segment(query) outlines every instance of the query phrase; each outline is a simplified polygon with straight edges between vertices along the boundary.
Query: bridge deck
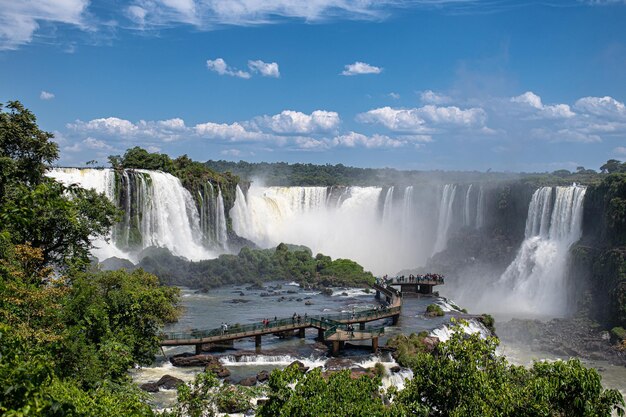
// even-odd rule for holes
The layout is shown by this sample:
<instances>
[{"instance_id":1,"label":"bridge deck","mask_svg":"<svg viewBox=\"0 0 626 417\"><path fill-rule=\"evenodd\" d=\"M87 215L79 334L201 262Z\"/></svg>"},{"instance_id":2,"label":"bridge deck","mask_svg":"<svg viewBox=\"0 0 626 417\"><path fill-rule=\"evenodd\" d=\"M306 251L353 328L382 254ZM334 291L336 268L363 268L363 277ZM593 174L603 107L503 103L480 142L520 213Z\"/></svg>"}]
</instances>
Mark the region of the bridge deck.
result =
<instances>
[{"instance_id":1,"label":"bridge deck","mask_svg":"<svg viewBox=\"0 0 626 417\"><path fill-rule=\"evenodd\" d=\"M346 313L322 316L312 316L300 319L286 318L270 321L268 325L257 323L245 325L237 325L230 327L225 331L223 329L197 330L189 332L180 332L162 333L161 346L199 345L204 344L226 342L234 340L271 334L276 334L310 328L314 328L324 331L325 339L336 341L353 340L365 340L372 339L385 332L384 328L368 329L359 328L349 331L347 324L360 324L383 319L397 317L400 313L402 302L399 292L392 288L376 284L373 288L386 294L391 301L387 307L352 313Z\"/></svg>"}]
</instances>

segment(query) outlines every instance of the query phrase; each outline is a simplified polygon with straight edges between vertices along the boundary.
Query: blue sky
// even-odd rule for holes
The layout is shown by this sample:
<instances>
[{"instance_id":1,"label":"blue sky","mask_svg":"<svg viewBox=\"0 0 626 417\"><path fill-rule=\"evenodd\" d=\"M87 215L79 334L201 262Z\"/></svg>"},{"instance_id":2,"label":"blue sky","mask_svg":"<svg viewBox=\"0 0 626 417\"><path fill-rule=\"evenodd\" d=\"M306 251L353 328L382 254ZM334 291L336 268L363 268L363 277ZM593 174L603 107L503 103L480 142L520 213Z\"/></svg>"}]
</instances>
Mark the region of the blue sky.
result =
<instances>
[{"instance_id":1,"label":"blue sky","mask_svg":"<svg viewBox=\"0 0 626 417\"><path fill-rule=\"evenodd\" d=\"M428 0L137 0L132 2L76 0L0 0L0 101L18 99L35 112L42 128L54 132L61 148L61 165L81 165L92 158L104 163L107 156L137 145L176 156L186 153L195 160L215 159L328 163L406 169L544 171L581 166L597 169L608 158L626 159L626 1Z\"/></svg>"}]
</instances>

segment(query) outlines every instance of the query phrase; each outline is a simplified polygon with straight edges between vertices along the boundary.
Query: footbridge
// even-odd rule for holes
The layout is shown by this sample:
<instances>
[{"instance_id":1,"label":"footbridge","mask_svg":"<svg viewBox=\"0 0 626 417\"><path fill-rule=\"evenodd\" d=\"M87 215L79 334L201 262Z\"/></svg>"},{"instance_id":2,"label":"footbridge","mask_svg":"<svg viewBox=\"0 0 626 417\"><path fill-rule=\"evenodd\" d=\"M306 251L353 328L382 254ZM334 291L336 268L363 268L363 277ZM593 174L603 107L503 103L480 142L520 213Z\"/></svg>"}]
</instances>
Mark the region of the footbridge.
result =
<instances>
[{"instance_id":1,"label":"footbridge","mask_svg":"<svg viewBox=\"0 0 626 417\"><path fill-rule=\"evenodd\" d=\"M307 329L316 329L318 340L332 344L332 350L335 354L344 346L345 342L371 340L374 352L378 349L378 337L384 333L384 326L372 327L366 327L366 323L387 319L392 319L393 325L397 323L401 311L402 303L401 292L380 282L372 286L376 291L377 298L385 297L385 303L378 308L358 312L338 314L283 318L263 323L256 323L230 326L226 329L221 328L205 330L195 330L188 332L167 332L161 334L161 346L195 346L197 355L202 352L202 345L209 344L217 345L227 343L246 338L254 338L256 349L260 351L263 335L284 335L297 333L299 337L304 338Z\"/></svg>"}]
</instances>

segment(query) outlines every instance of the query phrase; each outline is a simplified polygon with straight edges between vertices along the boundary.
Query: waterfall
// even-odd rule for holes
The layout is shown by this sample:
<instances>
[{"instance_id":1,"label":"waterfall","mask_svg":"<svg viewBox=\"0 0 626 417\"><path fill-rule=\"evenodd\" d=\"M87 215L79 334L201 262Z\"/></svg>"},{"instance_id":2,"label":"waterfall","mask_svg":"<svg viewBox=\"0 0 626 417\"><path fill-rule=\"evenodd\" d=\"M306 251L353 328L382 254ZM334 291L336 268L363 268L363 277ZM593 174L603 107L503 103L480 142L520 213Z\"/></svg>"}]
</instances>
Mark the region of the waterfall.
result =
<instances>
[{"instance_id":1,"label":"waterfall","mask_svg":"<svg viewBox=\"0 0 626 417\"><path fill-rule=\"evenodd\" d=\"M393 198L394 186L390 186L387 191L384 202L382 218L383 224L389 224L393 222Z\"/></svg>"},{"instance_id":2,"label":"waterfall","mask_svg":"<svg viewBox=\"0 0 626 417\"><path fill-rule=\"evenodd\" d=\"M218 194L216 208L216 213L215 218L216 220L215 229L217 236L217 242L222 249L227 249L227 239L228 241L225 210L223 198L220 186L218 188Z\"/></svg>"},{"instance_id":3,"label":"waterfall","mask_svg":"<svg viewBox=\"0 0 626 417\"><path fill-rule=\"evenodd\" d=\"M476 210L476 220L475 225L477 229L479 229L483 227L484 223L484 192L482 184L479 188L479 191L477 199Z\"/></svg>"},{"instance_id":4,"label":"waterfall","mask_svg":"<svg viewBox=\"0 0 626 417\"><path fill-rule=\"evenodd\" d=\"M96 248L94 255L103 260L111 256L125 257L134 260L142 250L152 246L168 248L173 254L195 260L213 258L216 254L203 244L201 221L202 217L190 192L183 187L179 179L169 174L157 171L141 170L128 170L116 171L109 169L81 169L59 168L50 171L47 175L66 184L77 184L85 188L91 188L103 193L123 211L122 220L113 228L111 239L113 245L101 241L95 242ZM207 199L207 195L203 195L203 201Z\"/></svg>"},{"instance_id":5,"label":"waterfall","mask_svg":"<svg viewBox=\"0 0 626 417\"><path fill-rule=\"evenodd\" d=\"M402 210L401 218L402 236L402 240L404 243L408 243L412 233L414 224L413 218L414 214L413 203L413 186L407 186L404 191Z\"/></svg>"},{"instance_id":6,"label":"waterfall","mask_svg":"<svg viewBox=\"0 0 626 417\"><path fill-rule=\"evenodd\" d=\"M514 260L508 267L498 282L506 296L503 300L506 311L516 310L522 314L552 316L558 316L567 313L568 307L567 303L568 295L567 268L569 257L569 247L582 236L583 202L586 188L574 185L569 187L542 187L534 193L529 206L525 239Z\"/></svg>"},{"instance_id":7,"label":"waterfall","mask_svg":"<svg viewBox=\"0 0 626 417\"><path fill-rule=\"evenodd\" d=\"M448 184L444 186L439 211L438 227L437 229L436 242L432 253L434 254L440 252L446 248L448 236L453 217L453 207L457 186L454 184Z\"/></svg>"},{"instance_id":8,"label":"waterfall","mask_svg":"<svg viewBox=\"0 0 626 417\"><path fill-rule=\"evenodd\" d=\"M466 194L465 192L464 206L464 210L463 225L468 227L471 226L472 219L471 215L470 200L472 188L472 184L470 184L467 189Z\"/></svg>"}]
</instances>

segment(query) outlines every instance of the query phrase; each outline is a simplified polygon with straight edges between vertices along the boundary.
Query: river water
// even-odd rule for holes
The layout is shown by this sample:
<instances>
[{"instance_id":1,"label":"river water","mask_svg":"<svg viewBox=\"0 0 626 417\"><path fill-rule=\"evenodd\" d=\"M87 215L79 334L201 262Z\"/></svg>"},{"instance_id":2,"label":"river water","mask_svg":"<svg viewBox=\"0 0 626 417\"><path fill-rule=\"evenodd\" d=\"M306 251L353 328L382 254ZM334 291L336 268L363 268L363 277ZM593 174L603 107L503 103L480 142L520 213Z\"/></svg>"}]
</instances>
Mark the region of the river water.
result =
<instances>
[{"instance_id":1,"label":"river water","mask_svg":"<svg viewBox=\"0 0 626 417\"><path fill-rule=\"evenodd\" d=\"M253 289L248 285L226 286L214 289L205 294L181 287L181 303L185 310L179 321L166 327L165 331L187 332L196 329L218 329L223 321L229 325L258 323L265 319L286 318L296 314L312 316L326 315L371 309L378 305L373 293L360 289L349 289L335 288L332 296L324 296L316 291L302 289L294 283L265 283L265 289ZM304 340L297 337L282 339L272 335L263 336L261 354L255 353L254 339L243 339L234 342L233 348L216 354L231 373L230 380L234 382L255 375L263 370L270 371L277 368L283 368L298 359L310 368L320 366L327 370L330 365L328 351L314 340L318 330L308 329ZM450 335L446 327L452 316L458 314L453 304L442 298L431 296L405 296L399 322L394 327L389 319L385 323L385 334L380 341L380 346L384 346L386 340L396 334L427 331L445 340ZM161 376L168 374L188 382L204 369L200 367L175 367L170 364L169 356L185 352L193 352L194 346L164 348L152 366L135 369L132 373L134 381L139 384L157 381ZM347 348L338 357L350 360L351 367L362 368L372 367L377 362L381 362L388 370L397 364L388 353L372 354L369 349L370 341L364 341L361 348ZM500 351L512 363L528 366L535 360L548 360L565 359L543 352L531 351L522 342L502 341ZM616 366L600 361L585 361L586 365L598 369L606 387L616 388L626 395L626 367ZM176 396L176 390L162 390L152 395L151 403L156 408L164 408L173 403ZM411 376L409 369L393 374L389 372L383 380L383 386L395 385L402 388L404 378ZM432 303L440 304L446 313L444 317L424 317L425 308ZM477 322L471 322L468 331L484 331ZM275 288L273 296L260 296L268 293L271 287ZM380 326L382 322L374 322L373 326Z\"/></svg>"}]
</instances>

